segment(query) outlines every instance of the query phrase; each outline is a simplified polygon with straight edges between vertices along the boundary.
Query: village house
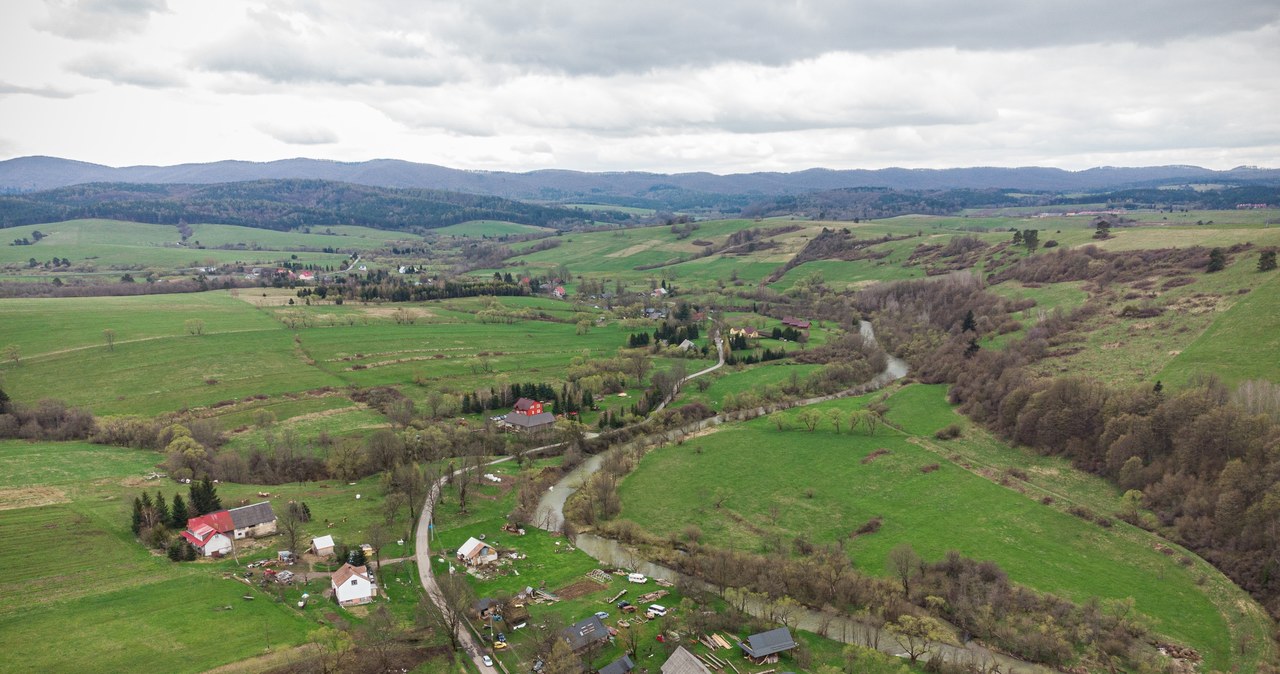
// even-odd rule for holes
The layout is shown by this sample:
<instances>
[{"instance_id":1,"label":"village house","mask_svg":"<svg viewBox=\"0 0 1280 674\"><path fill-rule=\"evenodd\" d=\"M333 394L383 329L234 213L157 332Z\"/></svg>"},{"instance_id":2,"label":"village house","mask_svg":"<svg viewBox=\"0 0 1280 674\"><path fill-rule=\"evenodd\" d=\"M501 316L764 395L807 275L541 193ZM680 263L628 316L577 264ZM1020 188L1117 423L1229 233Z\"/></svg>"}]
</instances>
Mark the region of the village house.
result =
<instances>
[{"instance_id":1,"label":"village house","mask_svg":"<svg viewBox=\"0 0 1280 674\"><path fill-rule=\"evenodd\" d=\"M797 645L786 626L749 636L747 643L739 642L739 645L746 656L755 664L763 664L768 660L776 662L776 655L796 647Z\"/></svg>"},{"instance_id":2,"label":"village house","mask_svg":"<svg viewBox=\"0 0 1280 674\"><path fill-rule=\"evenodd\" d=\"M469 566L492 563L498 561L498 554L497 549L473 537L467 540L458 550L456 554L457 558Z\"/></svg>"},{"instance_id":3,"label":"village house","mask_svg":"<svg viewBox=\"0 0 1280 674\"><path fill-rule=\"evenodd\" d=\"M350 606L366 604L372 602L377 592L377 586L366 566L353 566L349 563L344 563L342 567L331 575L331 586L333 590L334 597L341 606Z\"/></svg>"},{"instance_id":4,"label":"village house","mask_svg":"<svg viewBox=\"0 0 1280 674\"><path fill-rule=\"evenodd\" d=\"M248 537L258 537L276 533L276 519L270 502L263 502L249 505L228 510L234 527L234 538L238 540Z\"/></svg>"},{"instance_id":5,"label":"village house","mask_svg":"<svg viewBox=\"0 0 1280 674\"><path fill-rule=\"evenodd\" d=\"M629 656L623 655L622 657L612 662L599 670L597 674L629 674L636 666Z\"/></svg>"},{"instance_id":6,"label":"village house","mask_svg":"<svg viewBox=\"0 0 1280 674\"><path fill-rule=\"evenodd\" d=\"M785 317L782 321L783 325L800 330L808 330L811 324L810 321L802 319L798 319L791 317Z\"/></svg>"},{"instance_id":7,"label":"village house","mask_svg":"<svg viewBox=\"0 0 1280 674\"><path fill-rule=\"evenodd\" d=\"M679 646L661 667L661 674L711 674L710 670L694 655L687 650L683 646Z\"/></svg>"},{"instance_id":8,"label":"village house","mask_svg":"<svg viewBox=\"0 0 1280 674\"><path fill-rule=\"evenodd\" d=\"M609 639L609 634L599 617L594 615L564 629L561 633L562 638L567 642L573 651L577 653L593 645Z\"/></svg>"},{"instance_id":9,"label":"village house","mask_svg":"<svg viewBox=\"0 0 1280 674\"><path fill-rule=\"evenodd\" d=\"M227 536L227 532L233 531L234 527L227 511L223 510L197 517L188 519L187 529L179 534L199 551L202 556L220 556L231 552L233 543L231 537Z\"/></svg>"},{"instance_id":10,"label":"village house","mask_svg":"<svg viewBox=\"0 0 1280 674\"><path fill-rule=\"evenodd\" d=\"M552 290L552 295L557 298L562 299L566 298L566 289L562 286L557 286Z\"/></svg>"},{"instance_id":11,"label":"village house","mask_svg":"<svg viewBox=\"0 0 1280 674\"><path fill-rule=\"evenodd\" d=\"M195 547L204 556L222 555L231 552L233 540L269 535L276 533L276 518L268 501L229 510L221 510L188 519L187 528L180 535Z\"/></svg>"},{"instance_id":12,"label":"village house","mask_svg":"<svg viewBox=\"0 0 1280 674\"><path fill-rule=\"evenodd\" d=\"M758 329L752 326L745 326L743 327L731 327L729 333L731 337L742 336L751 339L757 339L761 337L761 335Z\"/></svg>"},{"instance_id":13,"label":"village house","mask_svg":"<svg viewBox=\"0 0 1280 674\"><path fill-rule=\"evenodd\" d=\"M507 429L524 432L530 432L544 430L554 425L555 419L554 415L544 411L543 403L527 398L521 398L516 401L512 412L502 417L501 422Z\"/></svg>"}]
</instances>

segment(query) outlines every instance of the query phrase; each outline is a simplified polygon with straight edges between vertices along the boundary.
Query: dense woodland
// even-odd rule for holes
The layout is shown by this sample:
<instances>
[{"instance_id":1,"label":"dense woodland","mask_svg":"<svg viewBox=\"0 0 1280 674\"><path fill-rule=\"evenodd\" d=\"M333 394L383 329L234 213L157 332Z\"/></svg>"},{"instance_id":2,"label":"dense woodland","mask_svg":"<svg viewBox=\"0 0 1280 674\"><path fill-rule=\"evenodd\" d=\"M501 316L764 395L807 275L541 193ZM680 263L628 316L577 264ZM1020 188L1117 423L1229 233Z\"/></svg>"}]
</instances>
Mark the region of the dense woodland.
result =
<instances>
[{"instance_id":1,"label":"dense woodland","mask_svg":"<svg viewBox=\"0 0 1280 674\"><path fill-rule=\"evenodd\" d=\"M565 229L590 224L585 213L575 210L542 206L499 198L438 190L378 188L316 180L268 180L251 182L208 185L148 185L113 183L88 184L17 196L0 196L0 228L82 218L101 218L160 224L211 222L276 230L287 230L317 224L347 224L397 230L427 230L474 220L499 220Z\"/></svg>"}]
</instances>

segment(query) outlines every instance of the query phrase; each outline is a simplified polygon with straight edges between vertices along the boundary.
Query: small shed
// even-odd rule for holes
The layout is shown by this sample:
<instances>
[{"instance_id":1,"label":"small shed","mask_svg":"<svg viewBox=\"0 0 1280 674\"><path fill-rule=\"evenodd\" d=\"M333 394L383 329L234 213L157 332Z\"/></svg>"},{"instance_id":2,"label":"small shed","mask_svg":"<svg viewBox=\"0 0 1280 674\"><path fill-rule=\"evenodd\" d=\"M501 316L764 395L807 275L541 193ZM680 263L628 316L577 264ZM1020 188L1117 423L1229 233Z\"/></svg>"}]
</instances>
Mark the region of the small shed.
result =
<instances>
[{"instance_id":1,"label":"small shed","mask_svg":"<svg viewBox=\"0 0 1280 674\"><path fill-rule=\"evenodd\" d=\"M457 558L461 561L469 565L483 564L496 562L498 558L498 554L496 549L482 541L472 537L467 540L457 551Z\"/></svg>"},{"instance_id":2,"label":"small shed","mask_svg":"<svg viewBox=\"0 0 1280 674\"><path fill-rule=\"evenodd\" d=\"M319 556L328 556L334 554L335 541L331 535L326 535L313 539L311 548L314 553Z\"/></svg>"}]
</instances>

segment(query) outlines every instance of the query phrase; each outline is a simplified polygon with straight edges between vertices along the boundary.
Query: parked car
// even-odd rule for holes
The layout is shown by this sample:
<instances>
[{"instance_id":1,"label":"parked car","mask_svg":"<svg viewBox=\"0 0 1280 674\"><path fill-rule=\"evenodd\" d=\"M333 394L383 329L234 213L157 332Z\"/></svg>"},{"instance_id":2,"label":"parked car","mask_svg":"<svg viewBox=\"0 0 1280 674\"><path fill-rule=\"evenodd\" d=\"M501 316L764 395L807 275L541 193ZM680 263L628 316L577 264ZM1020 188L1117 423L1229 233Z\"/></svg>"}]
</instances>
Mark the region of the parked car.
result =
<instances>
[{"instance_id":1,"label":"parked car","mask_svg":"<svg viewBox=\"0 0 1280 674\"><path fill-rule=\"evenodd\" d=\"M609 617L609 613L603 611L599 611L594 614L598 619L604 620Z\"/></svg>"},{"instance_id":2,"label":"parked car","mask_svg":"<svg viewBox=\"0 0 1280 674\"><path fill-rule=\"evenodd\" d=\"M493 662L489 655L483 655L482 660L485 666L489 667L493 667Z\"/></svg>"}]
</instances>

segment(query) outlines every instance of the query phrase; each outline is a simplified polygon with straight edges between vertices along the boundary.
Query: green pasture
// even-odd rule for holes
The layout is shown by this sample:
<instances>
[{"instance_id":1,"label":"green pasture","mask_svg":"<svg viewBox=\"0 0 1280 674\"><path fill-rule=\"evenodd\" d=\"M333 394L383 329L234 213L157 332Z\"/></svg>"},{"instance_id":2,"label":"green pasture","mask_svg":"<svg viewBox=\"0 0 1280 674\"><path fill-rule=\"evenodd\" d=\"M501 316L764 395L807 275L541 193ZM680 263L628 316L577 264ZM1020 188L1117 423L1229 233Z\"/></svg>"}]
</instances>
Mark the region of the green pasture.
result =
<instances>
[{"instance_id":1,"label":"green pasture","mask_svg":"<svg viewBox=\"0 0 1280 674\"><path fill-rule=\"evenodd\" d=\"M282 231L221 224L198 224L192 226L191 245L203 245L206 249L225 246L243 246L249 249L260 249L286 251L292 250L333 248L343 253L381 248L396 242L422 242L422 237L410 233L351 226L309 226L309 232L296 230Z\"/></svg>"},{"instance_id":2,"label":"green pasture","mask_svg":"<svg viewBox=\"0 0 1280 674\"><path fill-rule=\"evenodd\" d=\"M189 267L236 263L248 265L271 265L283 261L309 263L336 267L346 255L311 252L285 252L296 248L337 246L329 240L342 240L348 248L357 247L350 242L360 240L353 237L331 237L287 233L224 225L196 225L202 231L207 231L210 240L232 245L243 243L245 249L224 249L208 247L214 245L201 240L202 250L193 242L200 238L194 236L188 245L180 245L181 238L175 226L104 220L75 220L18 227L3 230L10 239L28 237L36 229L47 236L31 246L0 246L0 265L23 265L31 257L42 263L55 257L70 259L73 271L170 270ZM58 272L49 269L50 276Z\"/></svg>"},{"instance_id":3,"label":"green pasture","mask_svg":"<svg viewBox=\"0 0 1280 674\"><path fill-rule=\"evenodd\" d=\"M1274 271L1262 275L1249 270L1252 255L1237 264L1246 266L1245 272L1268 278L1227 310L1216 316L1210 326L1167 364L1157 377L1166 383L1176 385L1184 383L1197 373L1214 373L1230 386L1251 379L1266 379L1280 383L1280 297L1280 274Z\"/></svg>"},{"instance_id":4,"label":"green pasture","mask_svg":"<svg viewBox=\"0 0 1280 674\"><path fill-rule=\"evenodd\" d=\"M735 424L698 439L653 451L620 486L624 517L659 535L678 534L688 522L697 522L708 543L742 549L764 549L770 537L788 543L797 536L822 545L842 539L855 565L868 573L883 574L888 550L909 541L926 559L937 559L952 548L974 558L995 560L1016 582L1083 601L1093 596L1121 599L1132 596L1155 630L1198 647L1210 663L1227 662L1232 643L1226 621L1196 582L1199 572L1187 570L1151 547L1155 538L1132 532L1121 523L1108 531L987 480L910 441L911 435L883 427L872 437L862 428L850 433L846 417L855 405L847 400L815 406L820 410L839 409L845 420L839 435L825 417L815 432L805 431L792 411L786 430L779 431L770 418ZM944 404L908 400L918 430L930 429L951 418ZM874 515L884 518L880 532L847 540L851 533ZM712 505L715 494L728 495L720 509ZM873 450L889 452L863 464ZM938 463L933 473L920 469Z\"/></svg>"},{"instance_id":5,"label":"green pasture","mask_svg":"<svg viewBox=\"0 0 1280 674\"><path fill-rule=\"evenodd\" d=\"M713 409L720 409L726 397L750 393L758 395L767 389L790 383L793 379L802 384L809 375L821 369L820 365L805 365L792 363L784 360L771 362L741 369L728 366L708 375L704 375L711 383L705 391L700 390L696 382L688 385L683 388L677 400L678 405L694 403L702 403Z\"/></svg>"},{"instance_id":6,"label":"green pasture","mask_svg":"<svg viewBox=\"0 0 1280 674\"><path fill-rule=\"evenodd\" d=\"M548 233L556 231L550 228L504 221L488 220L474 220L432 230L432 232L444 236L479 238L484 237L497 237L505 235L518 235L540 233Z\"/></svg>"},{"instance_id":7,"label":"green pasture","mask_svg":"<svg viewBox=\"0 0 1280 674\"><path fill-rule=\"evenodd\" d=\"M1222 340L1209 337L1181 364L1168 373L1177 381L1183 381L1195 371L1219 371L1232 382L1253 377L1252 372L1275 372L1266 366L1274 360L1273 337L1268 330L1269 314L1258 311L1277 291L1263 287L1272 277L1256 272L1257 253L1248 252L1235 256L1225 270L1211 274L1196 272L1186 275L1191 284L1166 289L1161 282L1147 290L1131 290L1121 285L1109 289L1115 292L1102 299L1105 308L1075 329L1082 338L1050 349L1050 357L1033 365L1033 370L1046 374L1081 373L1115 384L1153 383L1163 376L1165 368L1222 319L1230 327ZM1161 315L1150 318L1131 318L1120 315L1129 306L1138 309L1152 307L1165 310ZM1232 307L1249 299L1256 292L1260 300L1232 316ZM1227 359L1220 363L1203 360L1217 355L1196 356L1196 352L1221 355ZM1029 326L1035 319L1018 314L1011 316Z\"/></svg>"}]
</instances>

